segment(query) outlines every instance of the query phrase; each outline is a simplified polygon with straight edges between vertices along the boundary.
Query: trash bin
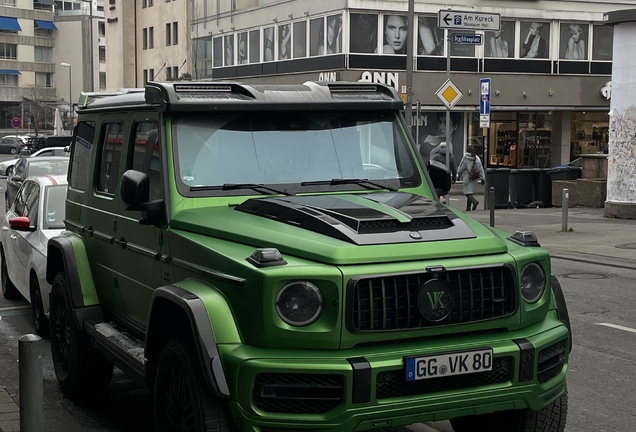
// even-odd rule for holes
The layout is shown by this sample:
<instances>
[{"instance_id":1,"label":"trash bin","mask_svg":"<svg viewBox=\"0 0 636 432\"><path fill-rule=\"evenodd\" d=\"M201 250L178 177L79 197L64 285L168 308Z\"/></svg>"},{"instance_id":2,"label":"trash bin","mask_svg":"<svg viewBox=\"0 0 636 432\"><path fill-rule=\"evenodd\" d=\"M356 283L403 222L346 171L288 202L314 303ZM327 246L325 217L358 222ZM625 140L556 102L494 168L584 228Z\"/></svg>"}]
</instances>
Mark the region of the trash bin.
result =
<instances>
[{"instance_id":1,"label":"trash bin","mask_svg":"<svg viewBox=\"0 0 636 432\"><path fill-rule=\"evenodd\" d=\"M552 207L552 180L549 174L550 169L542 168L536 168L532 170L533 172L533 201L542 207Z\"/></svg>"},{"instance_id":2,"label":"trash bin","mask_svg":"<svg viewBox=\"0 0 636 432\"><path fill-rule=\"evenodd\" d=\"M487 168L486 172L487 178L487 189L484 190L484 194L489 197L489 191L490 187L495 187L495 197L494 208L509 208L509 174L511 170L510 168ZM485 198L486 200L490 198Z\"/></svg>"},{"instance_id":3,"label":"trash bin","mask_svg":"<svg viewBox=\"0 0 636 432\"><path fill-rule=\"evenodd\" d=\"M510 203L514 208L525 207L533 201L533 171L530 169L510 169L509 180Z\"/></svg>"},{"instance_id":4,"label":"trash bin","mask_svg":"<svg viewBox=\"0 0 636 432\"><path fill-rule=\"evenodd\" d=\"M582 171L582 167L572 166L564 166L566 167L553 168L548 170L548 174L550 175L552 181L559 180L575 180L581 177Z\"/></svg>"}]
</instances>

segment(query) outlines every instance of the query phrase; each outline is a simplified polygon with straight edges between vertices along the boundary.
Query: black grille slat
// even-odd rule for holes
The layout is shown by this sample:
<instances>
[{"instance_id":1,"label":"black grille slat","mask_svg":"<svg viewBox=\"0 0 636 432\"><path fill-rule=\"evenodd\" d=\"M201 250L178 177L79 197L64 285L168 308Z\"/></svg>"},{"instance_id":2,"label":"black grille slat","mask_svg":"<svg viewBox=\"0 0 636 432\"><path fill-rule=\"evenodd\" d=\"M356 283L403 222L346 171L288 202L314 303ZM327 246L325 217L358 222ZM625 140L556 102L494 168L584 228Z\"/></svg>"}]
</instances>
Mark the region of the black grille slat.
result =
<instances>
[{"instance_id":1,"label":"black grille slat","mask_svg":"<svg viewBox=\"0 0 636 432\"><path fill-rule=\"evenodd\" d=\"M320 414L328 412L341 404L344 394L344 379L343 375L327 374L304 374L272 373L263 373L256 376L253 398L254 404L257 408L267 412L302 414Z\"/></svg>"},{"instance_id":2,"label":"black grille slat","mask_svg":"<svg viewBox=\"0 0 636 432\"><path fill-rule=\"evenodd\" d=\"M406 381L404 369L383 372L379 373L376 380L376 399L383 399L410 396L486 386L489 385L506 383L511 381L513 368L513 357L494 358L492 371L453 376L433 378L414 381Z\"/></svg>"},{"instance_id":3,"label":"black grille slat","mask_svg":"<svg viewBox=\"0 0 636 432\"><path fill-rule=\"evenodd\" d=\"M415 229L420 230L437 229L454 226L447 216L442 216L440 217L416 218L407 223L402 223L396 220L361 221L358 225L357 233L363 233L384 232L388 231L409 230Z\"/></svg>"},{"instance_id":4,"label":"black grille slat","mask_svg":"<svg viewBox=\"0 0 636 432\"><path fill-rule=\"evenodd\" d=\"M544 383L556 377L562 370L565 363L566 341L563 340L540 351L538 356L537 373L537 379L540 383Z\"/></svg>"},{"instance_id":5,"label":"black grille slat","mask_svg":"<svg viewBox=\"0 0 636 432\"><path fill-rule=\"evenodd\" d=\"M373 331L420 328L464 323L499 318L510 315L516 310L516 287L513 270L509 267L496 267L453 270L437 275L430 273L424 273L363 278L354 282L350 288L353 292L348 297L352 303L347 308L350 323L355 331ZM454 298L454 305L449 317L440 322L432 323L425 320L419 314L417 303L418 288L428 279L439 277L449 282ZM365 294L368 289L368 301Z\"/></svg>"}]
</instances>

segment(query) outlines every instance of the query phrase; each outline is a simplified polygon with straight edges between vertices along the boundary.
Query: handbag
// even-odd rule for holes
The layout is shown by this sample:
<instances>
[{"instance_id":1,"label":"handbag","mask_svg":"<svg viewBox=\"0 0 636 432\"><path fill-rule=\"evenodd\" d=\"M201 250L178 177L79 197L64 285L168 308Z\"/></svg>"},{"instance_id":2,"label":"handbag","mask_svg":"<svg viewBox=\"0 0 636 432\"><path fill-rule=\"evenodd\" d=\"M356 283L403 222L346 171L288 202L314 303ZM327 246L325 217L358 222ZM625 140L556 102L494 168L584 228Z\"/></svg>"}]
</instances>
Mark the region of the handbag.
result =
<instances>
[{"instance_id":1,"label":"handbag","mask_svg":"<svg viewBox=\"0 0 636 432\"><path fill-rule=\"evenodd\" d=\"M480 172L477 160L475 160L469 172L469 178L472 180L476 180L480 178Z\"/></svg>"}]
</instances>

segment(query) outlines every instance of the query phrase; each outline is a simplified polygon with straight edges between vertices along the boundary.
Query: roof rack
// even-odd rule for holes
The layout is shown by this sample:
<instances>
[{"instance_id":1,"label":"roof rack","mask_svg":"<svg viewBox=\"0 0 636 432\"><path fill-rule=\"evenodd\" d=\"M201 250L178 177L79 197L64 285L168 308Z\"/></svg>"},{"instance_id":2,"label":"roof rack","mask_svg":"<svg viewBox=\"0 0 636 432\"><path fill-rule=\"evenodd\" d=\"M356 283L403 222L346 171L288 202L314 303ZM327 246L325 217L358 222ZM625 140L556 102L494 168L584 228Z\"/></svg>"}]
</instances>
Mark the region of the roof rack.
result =
<instances>
[{"instance_id":1,"label":"roof rack","mask_svg":"<svg viewBox=\"0 0 636 432\"><path fill-rule=\"evenodd\" d=\"M80 97L78 103L78 108L85 108L94 100L112 96L114 96L132 93L140 93L146 90L143 88L121 88L114 92L81 92Z\"/></svg>"}]
</instances>

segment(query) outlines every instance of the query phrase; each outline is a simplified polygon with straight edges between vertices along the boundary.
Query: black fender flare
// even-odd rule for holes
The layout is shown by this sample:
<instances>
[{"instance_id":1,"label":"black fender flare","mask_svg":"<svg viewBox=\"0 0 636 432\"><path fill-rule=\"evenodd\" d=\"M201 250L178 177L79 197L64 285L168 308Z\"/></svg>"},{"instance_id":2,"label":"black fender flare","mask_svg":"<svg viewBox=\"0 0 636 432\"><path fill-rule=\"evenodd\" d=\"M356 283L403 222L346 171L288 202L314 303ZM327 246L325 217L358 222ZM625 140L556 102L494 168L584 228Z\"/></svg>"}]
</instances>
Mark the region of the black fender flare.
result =
<instances>
[{"instance_id":1,"label":"black fender flare","mask_svg":"<svg viewBox=\"0 0 636 432\"><path fill-rule=\"evenodd\" d=\"M154 290L148 322L145 345L147 380L149 388L154 388L154 373L156 369L156 362L162 346L162 339L161 330L153 323L163 321L155 316L160 308L154 306L164 300L170 302L184 312L188 320L189 332L193 337L206 381L213 394L219 398L227 399L231 397L228 384L217 347L217 341L215 337L205 304L197 295L181 287L174 285L168 285Z\"/></svg>"},{"instance_id":2,"label":"black fender flare","mask_svg":"<svg viewBox=\"0 0 636 432\"><path fill-rule=\"evenodd\" d=\"M558 279L555 275L551 275L551 284L555 299L557 307L557 314L560 321L567 327L570 337L570 343L569 350L571 353L572 347L572 332L570 320L566 302L564 294L562 288Z\"/></svg>"}]
</instances>

